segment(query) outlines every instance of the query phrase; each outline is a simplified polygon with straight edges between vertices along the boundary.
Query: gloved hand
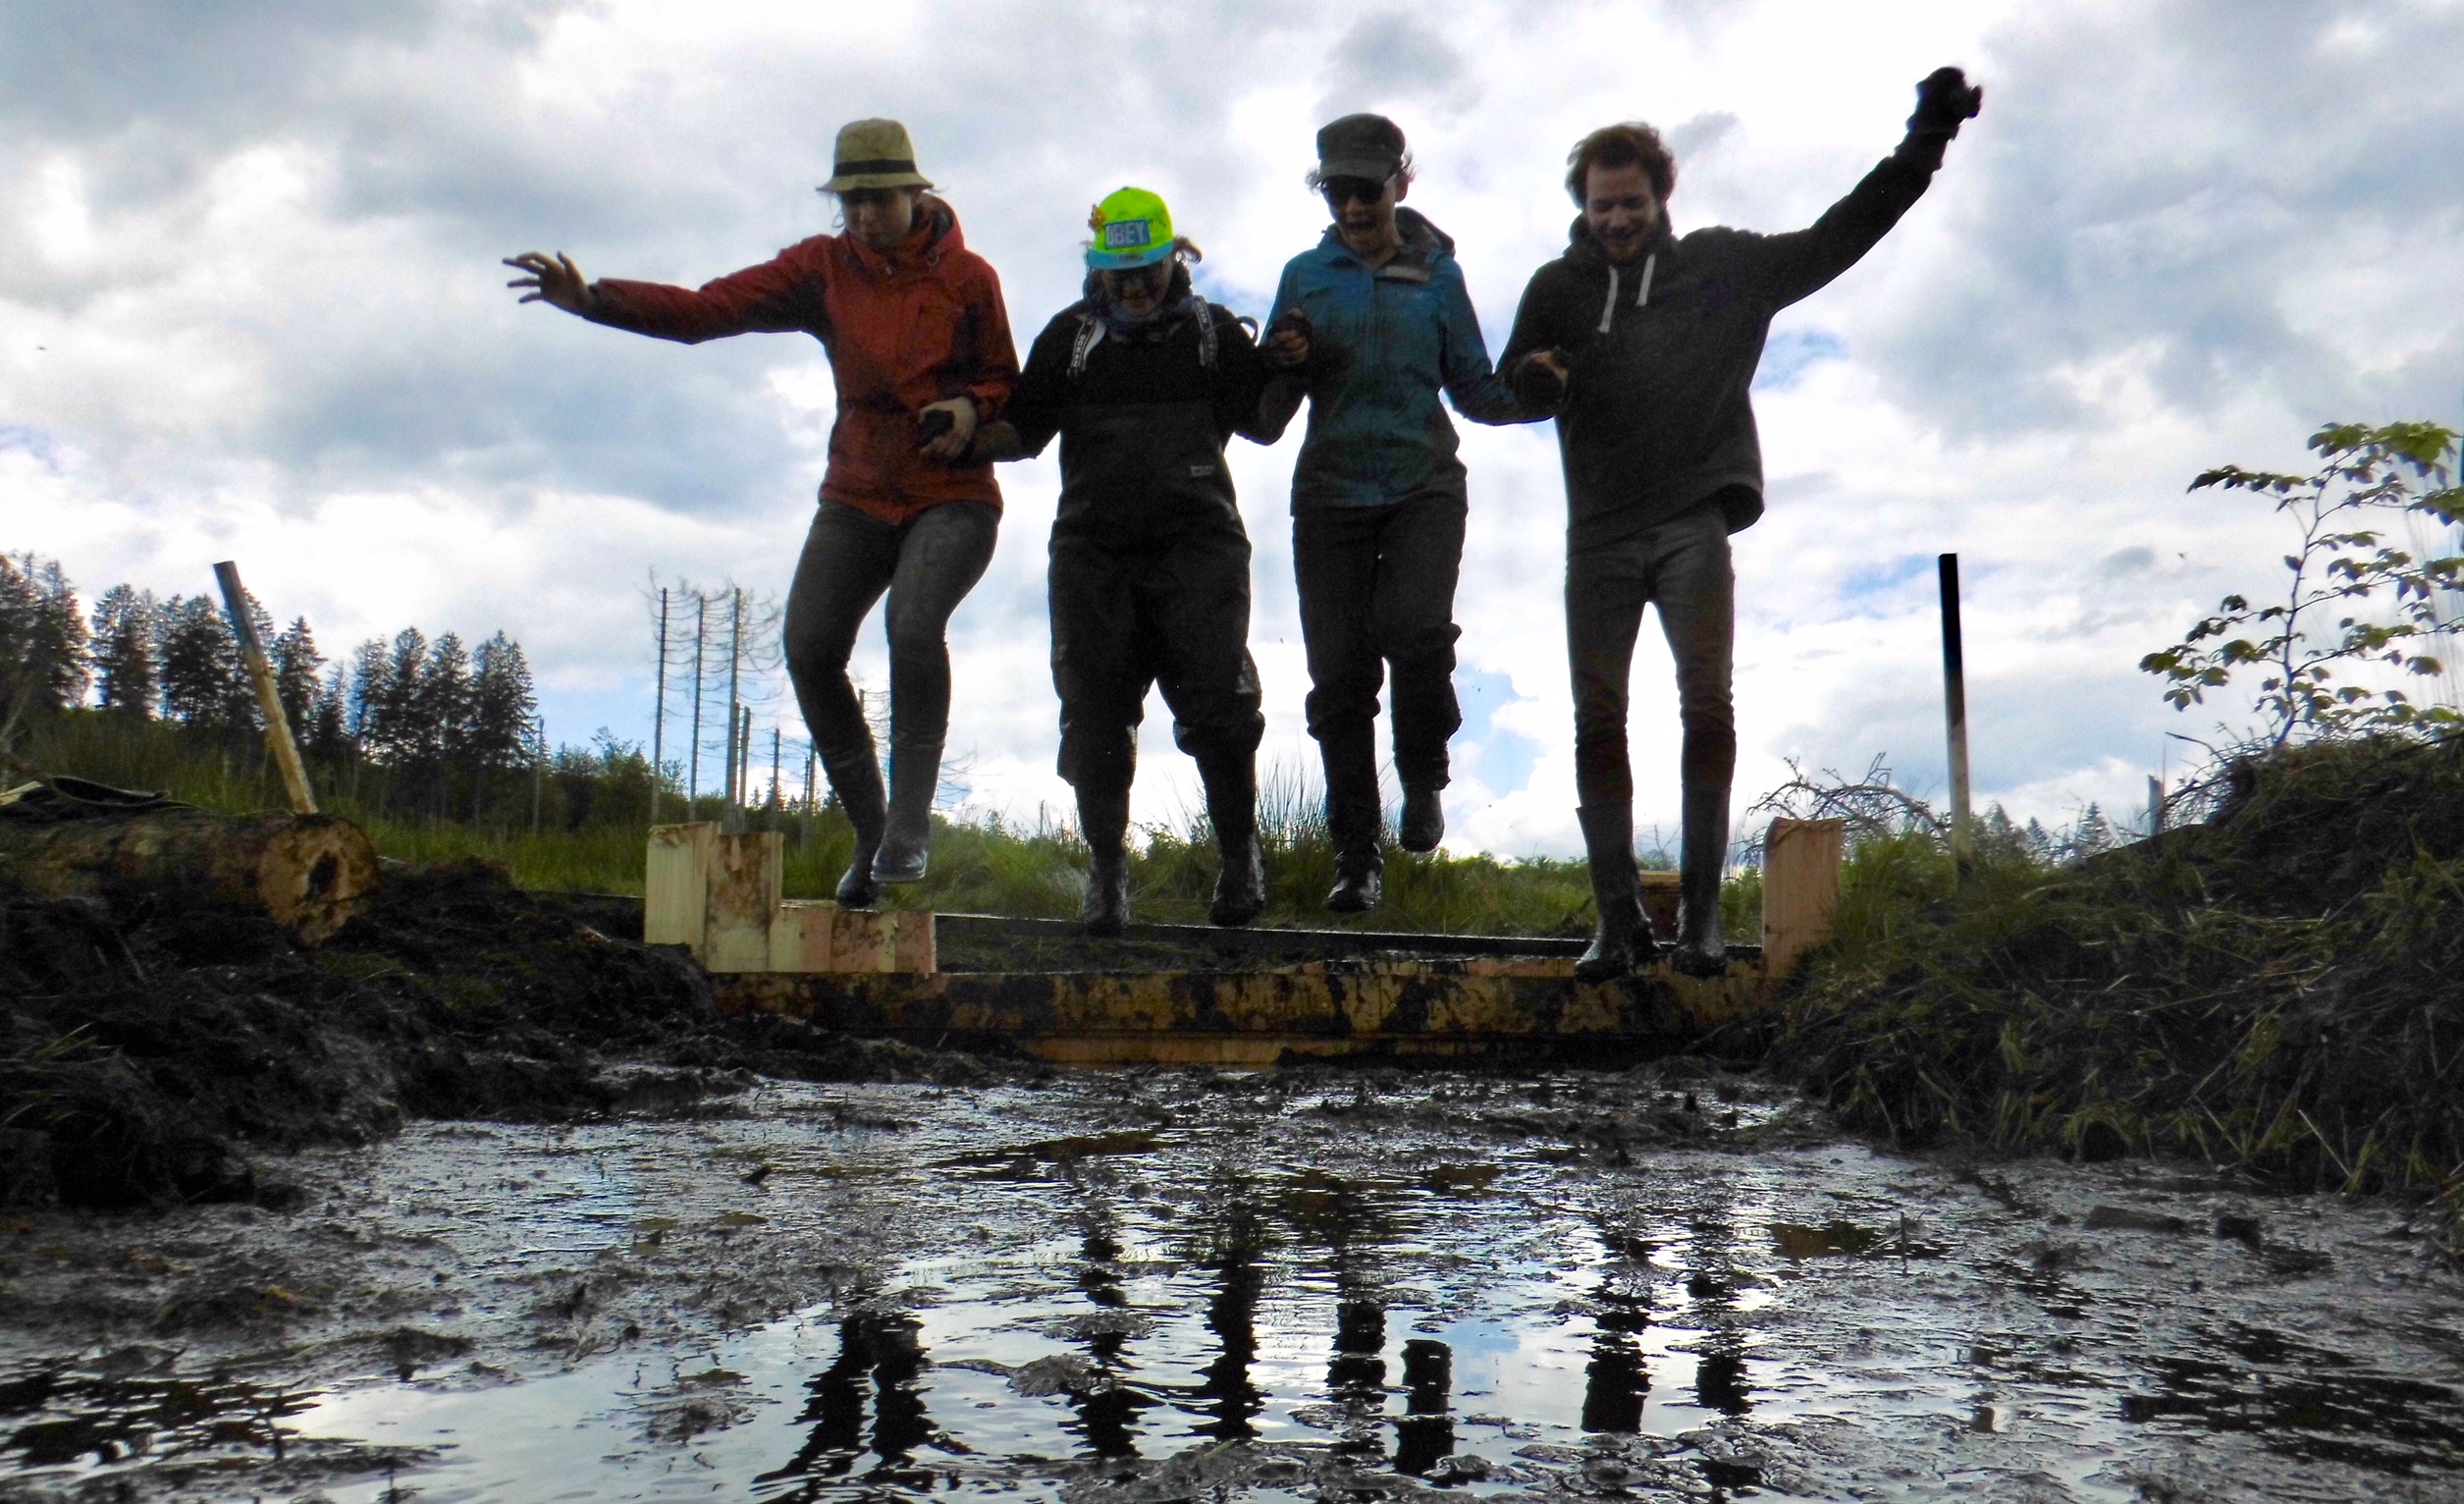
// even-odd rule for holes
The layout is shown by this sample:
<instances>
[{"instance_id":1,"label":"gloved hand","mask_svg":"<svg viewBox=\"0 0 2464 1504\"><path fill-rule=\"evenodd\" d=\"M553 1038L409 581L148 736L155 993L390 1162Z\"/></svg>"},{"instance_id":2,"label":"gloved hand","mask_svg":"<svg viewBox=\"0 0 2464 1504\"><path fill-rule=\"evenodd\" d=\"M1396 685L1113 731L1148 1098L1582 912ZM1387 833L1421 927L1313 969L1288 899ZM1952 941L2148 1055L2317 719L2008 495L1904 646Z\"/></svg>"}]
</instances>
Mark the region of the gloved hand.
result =
<instances>
[{"instance_id":1,"label":"gloved hand","mask_svg":"<svg viewBox=\"0 0 2464 1504\"><path fill-rule=\"evenodd\" d=\"M1563 349L1553 349L1531 352L1520 360L1512 374L1512 382L1518 402L1527 408L1539 412L1555 412L1561 407L1570 389L1571 354Z\"/></svg>"},{"instance_id":2,"label":"gloved hand","mask_svg":"<svg viewBox=\"0 0 2464 1504\"><path fill-rule=\"evenodd\" d=\"M1917 107L1906 123L1910 134L1955 137L1963 121L1976 117L1981 111L1982 88L1968 83L1962 71L1955 66L1938 69L1917 84Z\"/></svg>"}]
</instances>

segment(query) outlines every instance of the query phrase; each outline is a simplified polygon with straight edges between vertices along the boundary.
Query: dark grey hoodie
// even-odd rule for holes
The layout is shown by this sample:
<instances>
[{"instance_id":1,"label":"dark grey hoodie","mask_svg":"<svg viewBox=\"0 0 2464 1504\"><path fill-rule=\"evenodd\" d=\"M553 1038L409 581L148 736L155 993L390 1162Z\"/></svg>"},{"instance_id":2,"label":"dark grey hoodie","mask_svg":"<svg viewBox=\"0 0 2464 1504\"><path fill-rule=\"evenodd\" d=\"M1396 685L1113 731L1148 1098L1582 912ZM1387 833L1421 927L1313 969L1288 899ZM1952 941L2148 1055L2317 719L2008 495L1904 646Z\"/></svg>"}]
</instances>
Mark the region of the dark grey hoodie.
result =
<instances>
[{"instance_id":1,"label":"dark grey hoodie","mask_svg":"<svg viewBox=\"0 0 2464 1504\"><path fill-rule=\"evenodd\" d=\"M1571 387L1556 416L1568 495L1570 552L1617 542L1719 494L1731 533L1750 525L1762 513L1762 468L1749 390L1773 315L1836 279L1875 244L1921 195L1942 159L1943 136L1910 136L1812 226L1777 236L1714 227L1677 238L1666 228L1634 264L1613 264L1578 215L1564 255L1538 269L1527 288L1499 369L1516 378L1527 410L1542 405L1555 386L1526 367L1527 356L1555 348L1571 352Z\"/></svg>"}]
</instances>

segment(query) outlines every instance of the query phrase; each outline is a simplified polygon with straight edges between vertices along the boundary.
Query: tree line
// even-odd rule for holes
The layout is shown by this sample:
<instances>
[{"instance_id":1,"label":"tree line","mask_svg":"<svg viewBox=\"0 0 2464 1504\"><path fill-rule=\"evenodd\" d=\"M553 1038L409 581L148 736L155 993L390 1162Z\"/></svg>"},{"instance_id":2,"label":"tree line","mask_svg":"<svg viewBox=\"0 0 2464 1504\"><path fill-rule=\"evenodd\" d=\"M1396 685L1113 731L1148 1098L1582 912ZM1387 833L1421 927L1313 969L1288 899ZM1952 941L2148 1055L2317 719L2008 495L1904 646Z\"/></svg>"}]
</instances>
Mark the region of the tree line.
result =
<instances>
[{"instance_id":1,"label":"tree line","mask_svg":"<svg viewBox=\"0 0 2464 1504\"><path fill-rule=\"evenodd\" d=\"M304 616L281 628L253 598L246 603L272 665L280 701L304 755L331 770L362 764L384 772L382 803L447 814L477 813L502 775L530 768L550 757L539 730L532 674L520 645L500 631L471 647L451 630L432 639L415 627L360 643L345 660L328 661ZM129 721L171 723L196 741L236 750L254 746L261 736L264 719L221 599L205 594L161 596L122 583L103 591L88 613L59 563L27 554L0 557L0 725L84 708Z\"/></svg>"}]
</instances>

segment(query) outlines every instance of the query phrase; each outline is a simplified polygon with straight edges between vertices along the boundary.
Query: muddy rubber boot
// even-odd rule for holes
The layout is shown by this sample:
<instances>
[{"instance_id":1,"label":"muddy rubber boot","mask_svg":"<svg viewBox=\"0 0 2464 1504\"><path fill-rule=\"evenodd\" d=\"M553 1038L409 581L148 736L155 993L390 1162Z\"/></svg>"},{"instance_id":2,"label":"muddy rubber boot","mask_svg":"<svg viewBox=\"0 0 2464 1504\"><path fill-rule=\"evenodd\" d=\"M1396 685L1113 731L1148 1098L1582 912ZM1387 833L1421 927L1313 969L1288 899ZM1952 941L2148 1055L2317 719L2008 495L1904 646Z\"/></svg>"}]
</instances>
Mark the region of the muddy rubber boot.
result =
<instances>
[{"instance_id":1,"label":"muddy rubber boot","mask_svg":"<svg viewBox=\"0 0 2464 1504\"><path fill-rule=\"evenodd\" d=\"M1577 963L1577 977L1593 981L1628 977L1654 953L1655 938L1641 902L1637 866L1634 850L1632 809L1630 805L1578 809L1579 822L1583 833L1598 922L1593 941Z\"/></svg>"},{"instance_id":2,"label":"muddy rubber boot","mask_svg":"<svg viewBox=\"0 0 2464 1504\"><path fill-rule=\"evenodd\" d=\"M1129 788L1080 786L1078 796L1081 829L1090 848L1089 887L1082 911L1082 930L1091 937L1113 938L1122 935L1130 921L1130 897L1125 843L1129 805Z\"/></svg>"},{"instance_id":3,"label":"muddy rubber boot","mask_svg":"<svg viewBox=\"0 0 2464 1504\"><path fill-rule=\"evenodd\" d=\"M852 861L836 886L835 901L843 908L868 909L876 903L880 890L872 872L885 824L885 796L881 770L870 745L856 751L827 755L823 759L829 781L854 831L855 846Z\"/></svg>"},{"instance_id":4,"label":"muddy rubber boot","mask_svg":"<svg viewBox=\"0 0 2464 1504\"><path fill-rule=\"evenodd\" d=\"M1338 878L1325 902L1332 913L1362 913L1381 901L1382 853L1378 849L1382 824L1373 743L1365 740L1357 745L1320 743L1327 780L1327 829L1336 856Z\"/></svg>"},{"instance_id":5,"label":"muddy rubber boot","mask_svg":"<svg viewBox=\"0 0 2464 1504\"><path fill-rule=\"evenodd\" d=\"M1419 853L1434 851L1442 841L1446 829L1439 788L1416 785L1407 782L1404 789L1404 801L1398 830L1398 844L1406 851Z\"/></svg>"},{"instance_id":6,"label":"muddy rubber boot","mask_svg":"<svg viewBox=\"0 0 2464 1504\"><path fill-rule=\"evenodd\" d=\"M1243 927L1255 920L1265 905L1265 874L1262 852L1257 836L1255 766L1246 758L1236 764L1213 768L1200 767L1218 848L1220 868L1208 913L1209 923L1219 927Z\"/></svg>"},{"instance_id":7,"label":"muddy rubber boot","mask_svg":"<svg viewBox=\"0 0 2464 1504\"><path fill-rule=\"evenodd\" d=\"M941 748L937 743L919 746L901 744L892 739L887 819L871 874L877 884L906 884L922 880L928 872L932 805L937 789Z\"/></svg>"},{"instance_id":8,"label":"muddy rubber boot","mask_svg":"<svg viewBox=\"0 0 2464 1504\"><path fill-rule=\"evenodd\" d=\"M1382 852L1373 845L1337 852L1337 879L1324 904L1328 911L1341 914L1361 913L1375 907L1382 900Z\"/></svg>"},{"instance_id":9,"label":"muddy rubber boot","mask_svg":"<svg viewBox=\"0 0 2464 1504\"><path fill-rule=\"evenodd\" d=\"M1687 785L1683 792L1683 842L1681 858L1679 934L1672 965L1682 974L1702 979L1725 976L1727 963L1721 896L1729 839L1729 787L1722 784L1714 786Z\"/></svg>"}]
</instances>

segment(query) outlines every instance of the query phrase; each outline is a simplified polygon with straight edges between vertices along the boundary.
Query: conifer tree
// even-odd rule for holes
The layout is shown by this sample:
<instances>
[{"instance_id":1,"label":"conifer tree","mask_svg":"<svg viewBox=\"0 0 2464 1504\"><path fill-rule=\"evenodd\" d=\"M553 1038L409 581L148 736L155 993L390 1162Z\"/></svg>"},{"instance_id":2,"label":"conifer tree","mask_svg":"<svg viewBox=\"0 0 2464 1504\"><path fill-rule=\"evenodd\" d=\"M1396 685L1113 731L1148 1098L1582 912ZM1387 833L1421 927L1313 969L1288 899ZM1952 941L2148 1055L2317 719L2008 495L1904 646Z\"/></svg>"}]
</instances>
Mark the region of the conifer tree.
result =
<instances>
[{"instance_id":1,"label":"conifer tree","mask_svg":"<svg viewBox=\"0 0 2464 1504\"><path fill-rule=\"evenodd\" d=\"M303 616L298 618L266 644L284 713L296 734L304 736L312 705L318 695L319 672L325 662L315 643L310 627Z\"/></svg>"},{"instance_id":2,"label":"conifer tree","mask_svg":"<svg viewBox=\"0 0 2464 1504\"><path fill-rule=\"evenodd\" d=\"M139 591L125 583L113 586L99 599L92 615L92 663L102 707L141 719L154 716L160 695L158 625L160 608L150 591Z\"/></svg>"},{"instance_id":3,"label":"conifer tree","mask_svg":"<svg viewBox=\"0 0 2464 1504\"><path fill-rule=\"evenodd\" d=\"M199 729L216 732L254 727L257 717L238 646L219 602L203 594L170 599L163 604L160 638L162 700L165 714Z\"/></svg>"},{"instance_id":4,"label":"conifer tree","mask_svg":"<svg viewBox=\"0 0 2464 1504\"><path fill-rule=\"evenodd\" d=\"M0 555L0 719L13 709L63 710L81 701L89 680L86 654L88 636L81 606L57 562L38 559L29 553L13 559Z\"/></svg>"},{"instance_id":5,"label":"conifer tree","mask_svg":"<svg viewBox=\"0 0 2464 1504\"><path fill-rule=\"evenodd\" d=\"M522 649L500 631L479 646L475 654L467 746L469 759L479 768L506 769L520 766L527 760L531 724L537 708L534 686Z\"/></svg>"}]
</instances>

